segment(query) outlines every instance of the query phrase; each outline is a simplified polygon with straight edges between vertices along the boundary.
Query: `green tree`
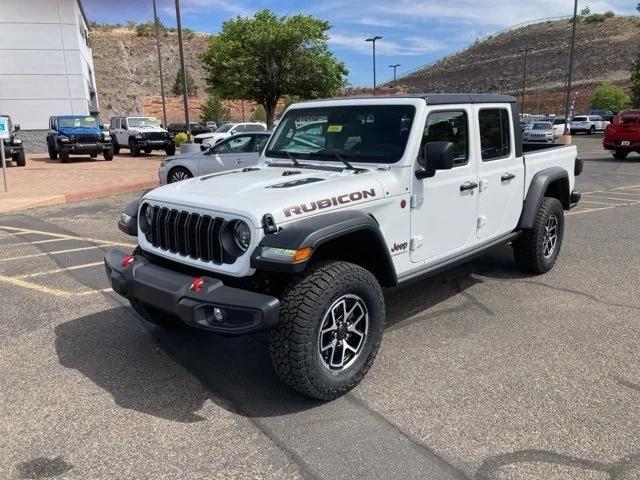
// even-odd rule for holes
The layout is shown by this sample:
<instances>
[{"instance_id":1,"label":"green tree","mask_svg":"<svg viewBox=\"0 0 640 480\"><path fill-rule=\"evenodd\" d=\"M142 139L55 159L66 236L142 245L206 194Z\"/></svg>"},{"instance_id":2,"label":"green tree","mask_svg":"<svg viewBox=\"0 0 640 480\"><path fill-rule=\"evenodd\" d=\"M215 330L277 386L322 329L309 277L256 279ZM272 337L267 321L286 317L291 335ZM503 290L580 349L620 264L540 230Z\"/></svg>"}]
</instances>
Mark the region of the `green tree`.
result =
<instances>
[{"instance_id":1,"label":"green tree","mask_svg":"<svg viewBox=\"0 0 640 480\"><path fill-rule=\"evenodd\" d=\"M176 78L172 90L173 94L177 96L182 95L183 93L184 78L182 68L180 68L176 75ZM195 84L194 80L189 73L187 69L187 92L188 96L193 96L197 95L197 87Z\"/></svg>"},{"instance_id":2,"label":"green tree","mask_svg":"<svg viewBox=\"0 0 640 480\"><path fill-rule=\"evenodd\" d=\"M636 7L636 9L639 13L640 11L640 2L639 2Z\"/></svg>"},{"instance_id":3,"label":"green tree","mask_svg":"<svg viewBox=\"0 0 640 480\"><path fill-rule=\"evenodd\" d=\"M208 76L207 80L210 87L224 98L252 100L265 108L267 127L272 128L277 105L281 97L291 95L303 98L314 98L334 95L345 83L346 67L342 62L337 61L327 46L329 22L304 15L278 17L269 10L262 10L250 18L240 17L224 22L220 33L209 40L201 59Z\"/></svg>"},{"instance_id":4,"label":"green tree","mask_svg":"<svg viewBox=\"0 0 640 480\"><path fill-rule=\"evenodd\" d=\"M632 66L631 75L632 86L631 89L631 99L633 106L640 108L640 52L639 52Z\"/></svg>"},{"instance_id":5,"label":"green tree","mask_svg":"<svg viewBox=\"0 0 640 480\"><path fill-rule=\"evenodd\" d=\"M258 105L255 110L253 114L252 119L254 121L262 122L266 122L267 115L265 110L263 106L262 105Z\"/></svg>"},{"instance_id":6,"label":"green tree","mask_svg":"<svg viewBox=\"0 0 640 480\"><path fill-rule=\"evenodd\" d=\"M592 94L591 103L591 107L594 109L613 110L615 111L622 110L629 107L631 100L629 96L622 88L614 86L609 82L604 82L597 87Z\"/></svg>"},{"instance_id":7,"label":"green tree","mask_svg":"<svg viewBox=\"0 0 640 480\"><path fill-rule=\"evenodd\" d=\"M229 120L229 111L223 104L220 98L214 94L209 94L206 100L201 107L201 122L214 121L218 124L220 124Z\"/></svg>"},{"instance_id":8,"label":"green tree","mask_svg":"<svg viewBox=\"0 0 640 480\"><path fill-rule=\"evenodd\" d=\"M587 6L581 10L580 13L581 16L587 16L591 14L591 10L590 7Z\"/></svg>"}]
</instances>

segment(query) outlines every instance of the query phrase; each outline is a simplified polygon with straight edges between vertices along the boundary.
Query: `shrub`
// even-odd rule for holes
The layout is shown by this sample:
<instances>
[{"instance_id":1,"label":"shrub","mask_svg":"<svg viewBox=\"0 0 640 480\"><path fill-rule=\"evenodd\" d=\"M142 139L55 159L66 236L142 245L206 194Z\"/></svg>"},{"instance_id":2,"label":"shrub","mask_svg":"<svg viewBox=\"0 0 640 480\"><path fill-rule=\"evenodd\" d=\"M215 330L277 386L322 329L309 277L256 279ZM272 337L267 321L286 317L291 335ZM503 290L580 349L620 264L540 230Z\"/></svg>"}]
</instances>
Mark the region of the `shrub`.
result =
<instances>
[{"instance_id":1,"label":"shrub","mask_svg":"<svg viewBox=\"0 0 640 480\"><path fill-rule=\"evenodd\" d=\"M615 17L615 13L613 11L609 10L604 13L605 18L607 18L607 19Z\"/></svg>"},{"instance_id":2,"label":"shrub","mask_svg":"<svg viewBox=\"0 0 640 480\"><path fill-rule=\"evenodd\" d=\"M597 87L592 94L591 105L593 109L598 109L618 111L629 107L631 103L631 100L628 94L621 88L615 86L609 82L604 82Z\"/></svg>"},{"instance_id":3,"label":"shrub","mask_svg":"<svg viewBox=\"0 0 640 480\"><path fill-rule=\"evenodd\" d=\"M185 132L180 132L175 135L174 140L177 147L178 145L178 147L182 144L187 141L187 136Z\"/></svg>"},{"instance_id":4,"label":"shrub","mask_svg":"<svg viewBox=\"0 0 640 480\"><path fill-rule=\"evenodd\" d=\"M605 21L607 17L603 14L599 14L595 13L585 17L585 22L588 23L600 23Z\"/></svg>"}]
</instances>

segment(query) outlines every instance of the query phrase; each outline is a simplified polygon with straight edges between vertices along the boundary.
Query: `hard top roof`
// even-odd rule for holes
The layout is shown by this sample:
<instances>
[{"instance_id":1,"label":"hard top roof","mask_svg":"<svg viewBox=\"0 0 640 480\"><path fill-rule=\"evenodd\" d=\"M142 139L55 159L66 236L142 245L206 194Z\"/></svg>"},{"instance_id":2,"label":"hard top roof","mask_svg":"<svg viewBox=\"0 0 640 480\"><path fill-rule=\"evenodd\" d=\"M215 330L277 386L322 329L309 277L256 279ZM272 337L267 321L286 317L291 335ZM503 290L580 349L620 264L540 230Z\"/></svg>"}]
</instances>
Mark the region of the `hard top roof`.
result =
<instances>
[{"instance_id":1,"label":"hard top roof","mask_svg":"<svg viewBox=\"0 0 640 480\"><path fill-rule=\"evenodd\" d=\"M426 103L431 105L448 104L465 104L470 103L474 104L485 103L517 103L517 99L511 95L493 94L461 93L417 93L415 94L393 95L378 95L337 97L322 99L310 100L302 103L312 103L321 101L354 100L389 99L408 98L424 99Z\"/></svg>"}]
</instances>

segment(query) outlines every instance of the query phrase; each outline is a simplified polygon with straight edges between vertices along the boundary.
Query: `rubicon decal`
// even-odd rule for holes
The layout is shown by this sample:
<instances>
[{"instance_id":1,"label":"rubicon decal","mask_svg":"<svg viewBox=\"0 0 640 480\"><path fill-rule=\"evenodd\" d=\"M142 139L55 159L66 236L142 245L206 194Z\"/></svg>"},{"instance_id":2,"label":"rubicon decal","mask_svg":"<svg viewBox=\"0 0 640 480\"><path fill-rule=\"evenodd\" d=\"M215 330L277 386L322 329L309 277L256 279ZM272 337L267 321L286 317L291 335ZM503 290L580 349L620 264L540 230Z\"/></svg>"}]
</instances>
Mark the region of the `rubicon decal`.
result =
<instances>
[{"instance_id":1,"label":"rubicon decal","mask_svg":"<svg viewBox=\"0 0 640 480\"><path fill-rule=\"evenodd\" d=\"M286 207L283 211L286 217L289 217L293 215L299 215L335 206L354 202L376 196L375 189L371 187L371 189L359 191L328 198L318 200L303 204Z\"/></svg>"},{"instance_id":2,"label":"rubicon decal","mask_svg":"<svg viewBox=\"0 0 640 480\"><path fill-rule=\"evenodd\" d=\"M394 253L399 251L403 251L407 249L408 245L407 241L400 244L396 244L394 241L394 244L392 248L391 249L391 253Z\"/></svg>"}]
</instances>

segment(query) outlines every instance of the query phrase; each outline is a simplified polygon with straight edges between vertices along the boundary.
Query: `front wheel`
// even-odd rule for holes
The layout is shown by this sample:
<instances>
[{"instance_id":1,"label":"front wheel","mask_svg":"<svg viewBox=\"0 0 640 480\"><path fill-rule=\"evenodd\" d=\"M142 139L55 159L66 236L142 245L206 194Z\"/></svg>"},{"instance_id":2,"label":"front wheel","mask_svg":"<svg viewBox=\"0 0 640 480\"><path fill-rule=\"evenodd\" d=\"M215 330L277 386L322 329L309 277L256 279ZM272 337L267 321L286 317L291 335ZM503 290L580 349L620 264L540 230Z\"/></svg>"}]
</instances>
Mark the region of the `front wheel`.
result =
<instances>
[{"instance_id":1,"label":"front wheel","mask_svg":"<svg viewBox=\"0 0 640 480\"><path fill-rule=\"evenodd\" d=\"M169 171L167 178L168 178L167 183L174 183L194 177L189 170L183 167L175 167Z\"/></svg>"},{"instance_id":2,"label":"front wheel","mask_svg":"<svg viewBox=\"0 0 640 480\"><path fill-rule=\"evenodd\" d=\"M134 139L130 139L129 144L129 148L131 156L135 157L139 157L140 155L140 150L136 143Z\"/></svg>"},{"instance_id":3,"label":"front wheel","mask_svg":"<svg viewBox=\"0 0 640 480\"><path fill-rule=\"evenodd\" d=\"M595 126L591 126L591 127L588 132L589 135L593 135L595 132Z\"/></svg>"},{"instance_id":4,"label":"front wheel","mask_svg":"<svg viewBox=\"0 0 640 480\"><path fill-rule=\"evenodd\" d=\"M112 161L114 156L114 152L113 148L110 148L103 151L103 153L104 159L107 161Z\"/></svg>"},{"instance_id":5,"label":"front wheel","mask_svg":"<svg viewBox=\"0 0 640 480\"><path fill-rule=\"evenodd\" d=\"M18 167L22 167L26 166L26 157L24 152L20 152L20 153L15 154L12 158Z\"/></svg>"},{"instance_id":6,"label":"front wheel","mask_svg":"<svg viewBox=\"0 0 640 480\"><path fill-rule=\"evenodd\" d=\"M167 156L174 156L176 152L176 148L175 145L171 145L165 149L165 152Z\"/></svg>"},{"instance_id":7,"label":"front wheel","mask_svg":"<svg viewBox=\"0 0 640 480\"><path fill-rule=\"evenodd\" d=\"M532 228L523 232L521 236L513 243L515 261L524 271L540 274L548 272L555 264L562 244L564 229L564 213L562 205L557 198L545 197L539 208Z\"/></svg>"},{"instance_id":8,"label":"front wheel","mask_svg":"<svg viewBox=\"0 0 640 480\"><path fill-rule=\"evenodd\" d=\"M67 163L69 160L69 152L65 150L60 150L60 152L59 154L61 163Z\"/></svg>"},{"instance_id":9,"label":"front wheel","mask_svg":"<svg viewBox=\"0 0 640 480\"><path fill-rule=\"evenodd\" d=\"M57 159L58 157L58 152L48 143L47 148L48 146L48 154L50 159L53 160Z\"/></svg>"},{"instance_id":10,"label":"front wheel","mask_svg":"<svg viewBox=\"0 0 640 480\"><path fill-rule=\"evenodd\" d=\"M613 156L615 159L622 160L626 159L630 152L628 151L618 150L613 153Z\"/></svg>"},{"instance_id":11,"label":"front wheel","mask_svg":"<svg viewBox=\"0 0 640 480\"><path fill-rule=\"evenodd\" d=\"M375 358L382 338L385 316L385 305L381 288L375 277L367 270L357 265L340 261L334 261L318 265L293 281L282 296L280 322L271 332L269 344L272 361L275 371L284 383L307 396L321 400L330 400L342 396L356 386L367 373Z\"/></svg>"}]
</instances>

